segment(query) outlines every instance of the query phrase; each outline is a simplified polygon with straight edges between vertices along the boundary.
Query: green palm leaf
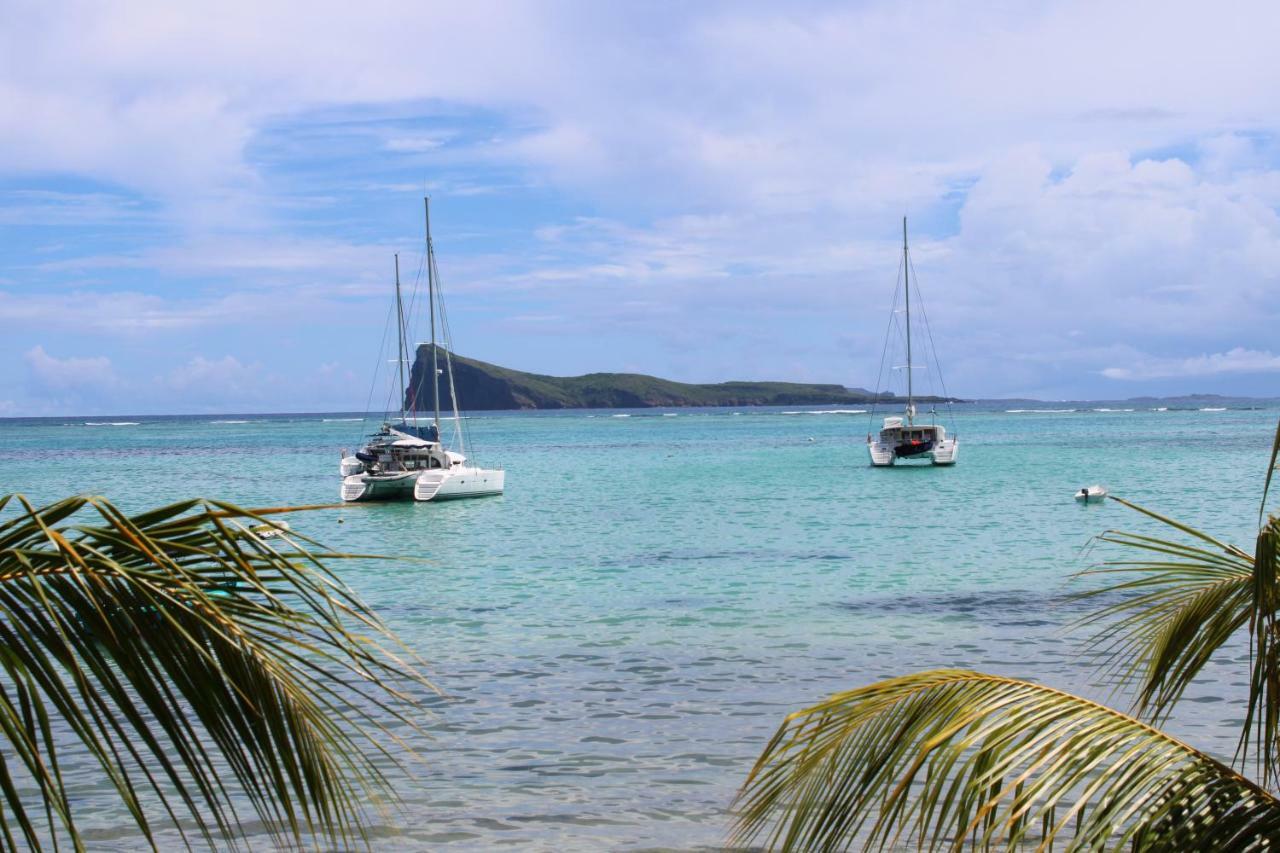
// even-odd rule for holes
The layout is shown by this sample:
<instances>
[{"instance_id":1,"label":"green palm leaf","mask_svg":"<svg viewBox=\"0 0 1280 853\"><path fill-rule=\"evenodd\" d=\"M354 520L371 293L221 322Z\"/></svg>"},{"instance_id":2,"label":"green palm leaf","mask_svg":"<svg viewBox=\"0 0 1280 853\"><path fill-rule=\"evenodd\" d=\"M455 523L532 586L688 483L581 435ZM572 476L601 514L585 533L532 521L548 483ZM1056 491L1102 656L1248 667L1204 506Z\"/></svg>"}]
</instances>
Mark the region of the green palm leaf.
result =
<instances>
[{"instance_id":1,"label":"green palm leaf","mask_svg":"<svg viewBox=\"0 0 1280 853\"><path fill-rule=\"evenodd\" d=\"M1280 780L1276 759L1280 752L1280 635L1278 616L1280 601L1280 518L1273 517L1257 538L1254 562L1253 593L1253 607L1249 625L1253 663L1248 709L1240 740L1241 760L1245 758L1251 741L1257 745L1257 761L1267 782L1274 784Z\"/></svg>"},{"instance_id":2,"label":"green palm leaf","mask_svg":"<svg viewBox=\"0 0 1280 853\"><path fill-rule=\"evenodd\" d=\"M1140 552L1136 559L1110 561L1086 574L1104 574L1121 580L1082 594L1120 599L1082 620L1080 624L1100 626L1088 646L1118 686L1136 684L1135 713L1156 722L1164 719L1210 660L1241 630L1249 631L1251 658L1251 691L1236 758L1246 761L1251 747L1264 780L1277 781L1276 757L1280 754L1280 645L1277 641L1280 594L1276 584L1280 568L1276 547L1280 524L1274 517L1262 526L1252 553L1149 509L1113 496L1114 500L1176 531L1183 538L1171 539L1112 530L1099 535L1098 540ZM1264 486L1263 505L1280 448L1280 430L1278 426Z\"/></svg>"},{"instance_id":3,"label":"green palm leaf","mask_svg":"<svg viewBox=\"0 0 1280 853\"><path fill-rule=\"evenodd\" d=\"M1273 445L1268 464L1259 509L1259 516L1258 520L1259 528L1263 526L1268 495L1274 473L1277 468L1277 463L1280 459L1280 424L1278 424L1276 434L1273 440Z\"/></svg>"},{"instance_id":4,"label":"green palm leaf","mask_svg":"<svg viewBox=\"0 0 1280 853\"><path fill-rule=\"evenodd\" d=\"M305 537L287 533L266 541L251 530L282 510L247 510L223 503L195 499L129 517L100 497L75 497L37 508L20 496L0 497L0 511L13 504L0 530L0 734L12 748L0 753L0 838L9 850L68 840L79 850L84 846L66 784L67 761L86 755L102 769L144 837L154 847L158 820L177 827L189 847L191 826L205 846L236 846L244 828L246 802L277 844L299 844L315 836L342 847L363 842L371 805L395 799L385 769L400 767L401 732L414 730L412 685L427 686L383 624L324 564L348 556L324 550Z\"/></svg>"},{"instance_id":5,"label":"green palm leaf","mask_svg":"<svg viewBox=\"0 0 1280 853\"><path fill-rule=\"evenodd\" d=\"M1143 555L1135 559L1113 560L1083 574L1120 578L1117 582L1079 594L1080 598L1106 597L1120 599L1079 621L1082 626L1098 625L1100 630L1090 639L1089 649L1099 657L1100 666L1121 685L1137 684L1134 712L1157 721L1163 719L1216 652L1239 630L1249 625L1254 605L1254 555L1143 507L1113 496L1114 500L1185 535L1191 542L1110 530L1098 536L1099 541L1124 547Z\"/></svg>"},{"instance_id":6,"label":"green palm leaf","mask_svg":"<svg viewBox=\"0 0 1280 853\"><path fill-rule=\"evenodd\" d=\"M1131 843L1145 850L1244 850L1264 839L1280 840L1280 803L1271 794L1219 762L1136 719L1087 700L1030 682L959 670L937 670L889 680L836 696L787 718L755 766L736 801L735 843L764 842L769 849L810 850L895 847L907 843L930 849L1038 844L1042 848L1063 840L1069 849L1115 848Z\"/></svg>"}]
</instances>

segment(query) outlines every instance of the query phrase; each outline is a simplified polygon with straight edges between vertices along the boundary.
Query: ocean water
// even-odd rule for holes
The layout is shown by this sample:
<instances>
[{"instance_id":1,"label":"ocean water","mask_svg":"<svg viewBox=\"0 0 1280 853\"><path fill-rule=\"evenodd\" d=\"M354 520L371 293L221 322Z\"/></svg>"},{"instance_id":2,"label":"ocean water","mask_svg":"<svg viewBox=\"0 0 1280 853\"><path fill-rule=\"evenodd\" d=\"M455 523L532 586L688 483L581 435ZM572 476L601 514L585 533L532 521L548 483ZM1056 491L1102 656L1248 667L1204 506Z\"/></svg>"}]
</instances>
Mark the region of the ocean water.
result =
<instances>
[{"instance_id":1,"label":"ocean water","mask_svg":"<svg viewBox=\"0 0 1280 853\"><path fill-rule=\"evenodd\" d=\"M345 579L428 664L429 675L445 694L426 703L420 768L398 784L405 806L378 828L381 849L700 849L720 846L729 828L728 806L756 756L786 714L840 690L928 667L958 666L1035 679L1104 699L1068 625L1083 611L1065 596L1082 586L1072 575L1112 553L1087 546L1105 528L1155 529L1118 504L1078 505L1071 495L1092 483L1235 541L1251 544L1266 459L1280 409L1011 412L965 406L954 415L962 452L956 468L870 468L866 457L867 414L775 409L484 414L468 420L477 462L507 468L507 493L503 497L439 504L358 504L291 517L294 527L338 549L429 558L427 563L386 561L341 565ZM374 425L336 415L0 420L0 492L22 492L38 503L81 492L103 493L130 510L201 494L255 506L336 502L339 453ZM1199 747L1231 756L1246 682L1243 646L1215 666L1179 708L1169 728ZM82 794L98 847L136 847L123 810L91 786Z\"/></svg>"}]
</instances>

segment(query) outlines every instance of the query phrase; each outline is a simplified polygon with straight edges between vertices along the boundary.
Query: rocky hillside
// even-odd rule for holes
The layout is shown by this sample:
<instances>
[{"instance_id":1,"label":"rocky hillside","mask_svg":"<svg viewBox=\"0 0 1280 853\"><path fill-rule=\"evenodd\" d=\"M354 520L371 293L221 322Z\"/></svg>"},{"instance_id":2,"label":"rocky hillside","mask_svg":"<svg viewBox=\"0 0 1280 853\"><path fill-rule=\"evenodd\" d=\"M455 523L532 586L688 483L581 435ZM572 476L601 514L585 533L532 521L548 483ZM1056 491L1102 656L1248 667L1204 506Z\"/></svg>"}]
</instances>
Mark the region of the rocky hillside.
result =
<instances>
[{"instance_id":1,"label":"rocky hillside","mask_svg":"<svg viewBox=\"0 0 1280 853\"><path fill-rule=\"evenodd\" d=\"M714 384L686 384L639 374L598 373L572 377L556 377L523 372L453 355L454 376L460 407L466 410L681 407L702 406L835 405L871 403L874 395L869 391L832 384L809 384L778 382L730 382ZM429 379L431 368L431 344L418 347L406 395L406 406L423 412L432 406ZM438 357L442 374L439 378L442 407L447 407L449 384L444 372L445 351L441 348ZM933 398L920 398L923 403Z\"/></svg>"}]
</instances>

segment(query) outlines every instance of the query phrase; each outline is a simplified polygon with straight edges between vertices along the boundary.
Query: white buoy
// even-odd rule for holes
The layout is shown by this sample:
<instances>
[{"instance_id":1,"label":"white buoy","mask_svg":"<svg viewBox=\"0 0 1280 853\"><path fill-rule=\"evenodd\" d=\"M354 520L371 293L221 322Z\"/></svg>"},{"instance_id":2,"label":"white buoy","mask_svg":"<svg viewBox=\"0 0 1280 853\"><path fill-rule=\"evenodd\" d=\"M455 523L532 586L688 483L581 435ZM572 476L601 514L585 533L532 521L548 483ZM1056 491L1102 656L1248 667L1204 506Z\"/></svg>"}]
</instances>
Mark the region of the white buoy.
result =
<instances>
[{"instance_id":1,"label":"white buoy","mask_svg":"<svg viewBox=\"0 0 1280 853\"><path fill-rule=\"evenodd\" d=\"M1102 485L1094 485L1087 487L1083 487L1077 491L1074 495L1075 500L1084 503L1094 503L1103 501L1107 496L1107 491Z\"/></svg>"}]
</instances>

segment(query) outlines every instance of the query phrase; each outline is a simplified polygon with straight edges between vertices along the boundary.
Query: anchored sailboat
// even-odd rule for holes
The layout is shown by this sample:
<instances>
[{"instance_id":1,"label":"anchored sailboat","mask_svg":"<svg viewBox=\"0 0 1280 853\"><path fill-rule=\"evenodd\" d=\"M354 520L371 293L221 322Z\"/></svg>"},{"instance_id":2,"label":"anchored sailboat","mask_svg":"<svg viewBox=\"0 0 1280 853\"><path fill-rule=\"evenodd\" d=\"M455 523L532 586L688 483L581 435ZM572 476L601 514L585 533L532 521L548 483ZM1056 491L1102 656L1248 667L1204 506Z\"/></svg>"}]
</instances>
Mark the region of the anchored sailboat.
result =
<instances>
[{"instance_id":1,"label":"anchored sailboat","mask_svg":"<svg viewBox=\"0 0 1280 853\"><path fill-rule=\"evenodd\" d=\"M430 324L432 415L431 423L420 425L417 409L418 391L406 392L405 365L408 361L407 335L397 256L395 285L397 329L397 360L399 367L399 423L386 422L354 455L343 454L340 470L342 476L341 497L347 502L387 499L410 499L426 501L502 494L506 477L503 469L488 469L469 464L464 453L464 433L452 374L451 341L445 352L445 367L452 406L456 450L447 449L441 440L439 348L436 339L438 302L438 275L430 229L429 199L424 199L426 230L426 260ZM447 339L447 324L440 323ZM438 310L443 318L442 302Z\"/></svg>"},{"instance_id":2,"label":"anchored sailboat","mask_svg":"<svg viewBox=\"0 0 1280 853\"><path fill-rule=\"evenodd\" d=\"M872 464L876 466L889 466L901 461L928 461L935 465L955 465L958 453L958 439L955 435L948 437L945 427L933 420L932 413L929 424L917 423L917 409L915 404L913 370L928 366L915 364L913 358L912 337L910 260L907 236L907 219L903 217L903 270L904 280L906 363L902 368L906 370L907 402L903 415L886 417L878 434L867 434L867 444ZM893 335L892 323L888 335ZM877 405L880 399L877 391ZM874 407L871 416L874 420Z\"/></svg>"}]
</instances>

